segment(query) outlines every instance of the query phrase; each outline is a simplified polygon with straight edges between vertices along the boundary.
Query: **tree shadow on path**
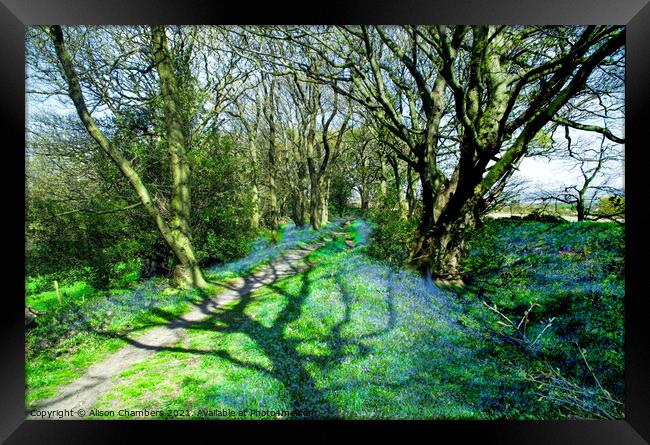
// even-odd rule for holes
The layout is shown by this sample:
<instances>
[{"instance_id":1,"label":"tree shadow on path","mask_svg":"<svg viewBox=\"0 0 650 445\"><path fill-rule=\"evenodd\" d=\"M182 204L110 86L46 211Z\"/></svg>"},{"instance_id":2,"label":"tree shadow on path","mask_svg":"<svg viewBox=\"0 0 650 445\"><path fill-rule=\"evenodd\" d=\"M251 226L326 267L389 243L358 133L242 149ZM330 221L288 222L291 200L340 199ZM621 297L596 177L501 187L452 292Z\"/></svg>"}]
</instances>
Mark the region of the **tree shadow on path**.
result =
<instances>
[{"instance_id":1,"label":"tree shadow on path","mask_svg":"<svg viewBox=\"0 0 650 445\"><path fill-rule=\"evenodd\" d=\"M269 327L245 312L252 301L259 301L253 290L259 289L260 280L255 276L245 277L241 283L227 285L240 296L225 307L219 307L209 300L197 305L201 313L209 315L196 321L182 317L171 317L162 310L156 315L172 318L165 327L187 333L193 331L220 332L224 334L243 334L254 341L271 363L269 368L241 360L217 345L204 349L189 348L182 345L183 335L171 344L148 344L125 334L117 335L135 348L148 350L153 353L161 351L219 357L237 366L257 372L281 382L288 396L294 417L340 418L340 412L332 402L332 395L327 388L319 387L312 374L341 364L348 358L358 359L368 356L374 349L363 341L394 329L395 323L394 305L392 299L392 293L388 291L388 323L384 328L352 338L341 334L345 326L351 322L352 303L354 296L346 286L344 274L338 271L335 276L336 287L343 307L343 317L329 328L327 333L317 335L313 338L290 334L291 325L300 318L306 302L318 280L314 281L312 264L307 261L299 265L291 265L288 271L285 263L280 271L275 264L268 265L269 273L263 278L263 286L285 299L286 303L273 323ZM301 352L301 345L311 340L326 344L326 354L315 355ZM290 276L299 277L300 281L295 291L291 292L283 288L280 281Z\"/></svg>"}]
</instances>

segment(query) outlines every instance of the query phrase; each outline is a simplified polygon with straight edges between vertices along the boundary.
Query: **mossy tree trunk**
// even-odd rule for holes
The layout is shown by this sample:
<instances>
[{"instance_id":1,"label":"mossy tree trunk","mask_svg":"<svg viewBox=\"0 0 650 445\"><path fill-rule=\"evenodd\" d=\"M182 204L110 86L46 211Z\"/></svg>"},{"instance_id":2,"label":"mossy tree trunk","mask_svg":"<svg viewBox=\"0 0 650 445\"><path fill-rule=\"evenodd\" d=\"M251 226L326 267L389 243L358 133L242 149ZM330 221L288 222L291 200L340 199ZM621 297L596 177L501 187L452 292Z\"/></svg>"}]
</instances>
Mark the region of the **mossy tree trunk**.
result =
<instances>
[{"instance_id":1,"label":"mossy tree trunk","mask_svg":"<svg viewBox=\"0 0 650 445\"><path fill-rule=\"evenodd\" d=\"M321 213L322 207L321 196L321 186L320 179L314 172L310 176L310 223L311 228L318 231L321 227Z\"/></svg>"},{"instance_id":2,"label":"mossy tree trunk","mask_svg":"<svg viewBox=\"0 0 650 445\"><path fill-rule=\"evenodd\" d=\"M129 160L113 146L92 117L87 107L82 91L79 78L74 68L74 61L65 44L63 32L60 26L54 25L49 30L68 90L68 94L87 132L103 151L116 165L133 188L145 209L154 221L162 237L174 254L182 268L175 277L177 284L194 286L202 288L207 286L195 257L189 235L188 214L189 216L189 169L182 142L180 149L176 142L170 152L175 151L171 164L176 186L172 197L174 213L172 224L165 220L159 207L153 200L147 188ZM177 139L183 140L183 134L177 122L170 122L168 118L166 123L173 126L167 130ZM158 53L170 63L168 54L160 53L160 47ZM168 106L176 107L172 100Z\"/></svg>"},{"instance_id":3,"label":"mossy tree trunk","mask_svg":"<svg viewBox=\"0 0 650 445\"><path fill-rule=\"evenodd\" d=\"M153 54L158 74L162 99L163 99L168 152L170 157L171 174L172 178L171 217L171 228L175 254L180 263L175 266L173 273L176 284L183 286L205 287L206 283L194 253L190 227L191 199L190 189L191 185L190 164L187 156L189 137L184 131L186 127L183 121L182 110L183 106L179 93L179 86L163 26L152 26L152 34Z\"/></svg>"},{"instance_id":4,"label":"mossy tree trunk","mask_svg":"<svg viewBox=\"0 0 650 445\"><path fill-rule=\"evenodd\" d=\"M329 176L327 175L322 179L321 196L321 226L326 225L329 221L329 207L330 185L331 185Z\"/></svg>"},{"instance_id":5,"label":"mossy tree trunk","mask_svg":"<svg viewBox=\"0 0 650 445\"><path fill-rule=\"evenodd\" d=\"M415 210L417 204L415 192L413 185L412 168L409 164L407 167L407 173L406 196L406 204L407 208L406 213L406 217L409 219L413 218Z\"/></svg>"},{"instance_id":6,"label":"mossy tree trunk","mask_svg":"<svg viewBox=\"0 0 650 445\"><path fill-rule=\"evenodd\" d=\"M379 157L380 171L379 169L380 192L380 199L385 199L387 195L388 191L387 173L386 162L386 158L385 154L380 152L378 155Z\"/></svg>"},{"instance_id":7,"label":"mossy tree trunk","mask_svg":"<svg viewBox=\"0 0 650 445\"><path fill-rule=\"evenodd\" d=\"M338 105L338 94L335 93L331 112L326 116L323 112L321 139L317 144L316 139L316 119L318 110L323 108L319 92L312 86L310 97L311 110L309 128L307 139L307 163L310 180L310 224L313 229L318 230L328 222L329 189L330 185L328 174L328 168L333 155L339 153L343 139L352 115L352 107L348 106L338 131L334 137L334 147L331 142L330 127L333 120L339 111Z\"/></svg>"},{"instance_id":8,"label":"mossy tree trunk","mask_svg":"<svg viewBox=\"0 0 650 445\"><path fill-rule=\"evenodd\" d=\"M300 227L304 227L307 223L308 218L307 213L307 199L306 195L307 183L307 168L306 163L301 160L300 159L297 173L298 181L296 189L296 209L294 223Z\"/></svg>"},{"instance_id":9,"label":"mossy tree trunk","mask_svg":"<svg viewBox=\"0 0 650 445\"><path fill-rule=\"evenodd\" d=\"M291 218L297 227L304 227L307 222L307 199L306 195L307 185L307 167L305 158L302 153L302 141L299 128L292 128L290 141L295 150L292 153L289 149L285 151L285 163L292 171L288 172L288 180L292 198L290 202Z\"/></svg>"},{"instance_id":10,"label":"mossy tree trunk","mask_svg":"<svg viewBox=\"0 0 650 445\"><path fill-rule=\"evenodd\" d=\"M321 186L321 179L320 177L322 164L320 164L320 151L316 144L316 126L320 100L319 98L320 94L315 85L308 85L308 112L307 133L305 143L305 149L307 170L309 178L309 222L312 229L319 230L321 226L321 198L320 194Z\"/></svg>"},{"instance_id":11,"label":"mossy tree trunk","mask_svg":"<svg viewBox=\"0 0 650 445\"><path fill-rule=\"evenodd\" d=\"M252 168L251 187L251 227L254 231L258 229L260 224L260 205L259 190L257 182L257 147L255 139L253 137L250 141L249 146L251 157L251 170Z\"/></svg>"},{"instance_id":12,"label":"mossy tree trunk","mask_svg":"<svg viewBox=\"0 0 650 445\"><path fill-rule=\"evenodd\" d=\"M272 239L277 241L277 234L279 222L279 215L276 180L277 172L277 168L276 161L277 157L276 138L276 128L275 115L276 111L275 102L275 77L271 77L264 85L265 93L265 115L268 126L268 155L269 177L268 181L269 189L269 223L272 234Z\"/></svg>"},{"instance_id":13,"label":"mossy tree trunk","mask_svg":"<svg viewBox=\"0 0 650 445\"><path fill-rule=\"evenodd\" d=\"M386 158L387 162L390 164L393 174L393 188L392 193L394 193L395 198L398 208L399 213L404 218L408 216L407 204L406 199L406 195L403 191L403 180L402 176L400 172L400 165L399 160L395 157L387 153Z\"/></svg>"}]
</instances>

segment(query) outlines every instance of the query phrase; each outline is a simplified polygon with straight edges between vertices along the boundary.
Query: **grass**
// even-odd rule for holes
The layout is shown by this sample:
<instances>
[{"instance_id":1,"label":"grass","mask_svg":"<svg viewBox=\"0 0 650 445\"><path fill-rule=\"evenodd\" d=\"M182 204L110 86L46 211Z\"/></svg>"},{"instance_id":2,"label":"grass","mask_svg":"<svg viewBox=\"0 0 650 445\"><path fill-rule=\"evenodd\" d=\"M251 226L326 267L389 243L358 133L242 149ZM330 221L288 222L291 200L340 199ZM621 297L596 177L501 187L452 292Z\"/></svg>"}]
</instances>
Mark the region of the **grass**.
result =
<instances>
[{"instance_id":1,"label":"grass","mask_svg":"<svg viewBox=\"0 0 650 445\"><path fill-rule=\"evenodd\" d=\"M195 291L181 291L170 288L164 278L155 278L134 284L132 275L119 282L129 284L130 288L105 291L95 291L82 280L61 286L63 304L59 305L54 291L47 291L26 295L26 303L47 313L38 318L36 327L29 330L26 336L26 402L29 407L39 400L55 395L59 387L69 383L80 376L93 364L98 362L127 342L119 337L128 332L138 332L142 336L149 328L162 324L188 311L194 303L200 302L204 297ZM340 221L335 221L321 230L299 229L291 224L283 228L281 241L276 245L270 245L264 236L255 241L252 254L238 261L216 266L206 276L214 282L224 283L239 276L251 273L284 251L317 241L330 229L337 226ZM27 292L36 290L44 284L31 279L26 287Z\"/></svg>"},{"instance_id":2,"label":"grass","mask_svg":"<svg viewBox=\"0 0 650 445\"><path fill-rule=\"evenodd\" d=\"M469 284L465 298L484 301L500 312L491 311L487 320L484 314L476 315L486 329L497 337L520 346L513 349L501 348L500 353L526 374L527 378L538 383L538 396L548 402L548 412L562 416L619 418L623 416L624 384L624 228L618 224L586 222L574 223L529 222L505 219L489 221L470 240L470 250L464 265ZM524 320L519 329L509 325L504 316L516 322Z\"/></svg>"},{"instance_id":3,"label":"grass","mask_svg":"<svg viewBox=\"0 0 650 445\"><path fill-rule=\"evenodd\" d=\"M197 291L181 291L168 288L163 279L152 279L138 286L134 289L96 293L93 298L84 302L78 301L70 301L49 311L38 320L37 326L29 330L26 336L26 404L31 407L37 400L54 396L60 386L71 382L85 372L92 365L127 343L121 336L128 332L136 332L138 336L144 334L149 328L168 321L169 317L179 316L188 310L192 304L200 301L202 297Z\"/></svg>"},{"instance_id":4,"label":"grass","mask_svg":"<svg viewBox=\"0 0 650 445\"><path fill-rule=\"evenodd\" d=\"M513 378L501 372L498 362L480 352L485 344L457 322L463 310L454 296L427 285L416 275L370 259L363 252L363 248L347 249L341 236L307 257L313 268L264 287L191 329L188 337L175 347L151 357L120 376L118 384L95 405L116 412L124 408L138 410L188 411L197 418L224 418L217 413L205 416L211 409L234 414L227 418L333 418L491 418L495 415L483 406L483 400L491 400L501 384ZM368 225L358 220L348 228L357 244L363 246Z\"/></svg>"},{"instance_id":5,"label":"grass","mask_svg":"<svg viewBox=\"0 0 650 445\"><path fill-rule=\"evenodd\" d=\"M83 347L78 348L75 352L69 353L63 358L45 354L32 356L26 360L26 403L29 408L35 401L55 396L58 387L71 382L80 376L94 363L104 358L124 345L124 341L118 338L107 340L101 337L86 338Z\"/></svg>"},{"instance_id":6,"label":"grass","mask_svg":"<svg viewBox=\"0 0 650 445\"><path fill-rule=\"evenodd\" d=\"M270 284L218 310L214 315L190 327L184 340L151 356L115 378L116 384L94 407L114 412L101 418L127 417L119 409L159 411L159 418L238 418L489 419L618 418L622 417L623 359L623 231L619 225L603 223L549 223L502 220L491 221L471 235L465 268L468 285L462 293L440 290L412 272L366 255L372 224L358 218L344 229L356 245L351 249L345 245L345 236L338 236L306 257L311 269ZM153 280L142 293L87 301L76 313L60 309L60 318L50 324L48 333L59 340L39 347L35 336L28 343L36 353L28 357L28 402L48 395L121 344L119 338L104 335L164 323L201 297L197 295L174 293ZM225 279L249 272L287 249L322 238L323 233L287 226L275 247L260 239L248 258L213 268L211 276ZM502 315L517 322L533 303L523 331L503 323ZM78 334L60 336L52 326L72 327L78 322Z\"/></svg>"},{"instance_id":7,"label":"grass","mask_svg":"<svg viewBox=\"0 0 650 445\"><path fill-rule=\"evenodd\" d=\"M60 287L62 304L65 301L82 301L90 298L95 294L95 289L84 281L79 281L68 285ZM58 298L56 292L53 290L38 293L26 296L25 300L26 304L39 311L43 312L55 308L58 304Z\"/></svg>"}]
</instances>

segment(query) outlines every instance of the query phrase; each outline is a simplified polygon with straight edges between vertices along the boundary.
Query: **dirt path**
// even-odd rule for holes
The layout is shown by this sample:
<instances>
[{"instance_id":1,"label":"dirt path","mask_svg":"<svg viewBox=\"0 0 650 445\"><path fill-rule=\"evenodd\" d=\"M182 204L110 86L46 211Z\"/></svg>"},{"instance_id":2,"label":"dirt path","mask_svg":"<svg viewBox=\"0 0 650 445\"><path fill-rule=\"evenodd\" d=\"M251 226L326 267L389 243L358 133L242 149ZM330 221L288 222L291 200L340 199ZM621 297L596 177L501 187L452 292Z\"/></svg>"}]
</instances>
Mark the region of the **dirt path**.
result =
<instances>
[{"instance_id":1,"label":"dirt path","mask_svg":"<svg viewBox=\"0 0 650 445\"><path fill-rule=\"evenodd\" d=\"M62 417L72 419L81 417L79 411L89 413L91 408L100 396L109 390L115 383L114 377L156 352L162 347L172 346L181 340L186 334L189 326L204 320L225 304L241 297L263 286L306 269L309 265L299 262L311 252L322 246L332 238L326 238L322 241L303 248L286 252L259 271L249 276L241 278L222 286L224 290L197 306L189 312L165 325L150 329L144 335L127 337L128 344L102 361L91 366L84 375L62 388L56 396L42 401L31 409L46 410L71 410L70 414ZM28 411L28 418L41 418L37 416L30 416Z\"/></svg>"}]
</instances>

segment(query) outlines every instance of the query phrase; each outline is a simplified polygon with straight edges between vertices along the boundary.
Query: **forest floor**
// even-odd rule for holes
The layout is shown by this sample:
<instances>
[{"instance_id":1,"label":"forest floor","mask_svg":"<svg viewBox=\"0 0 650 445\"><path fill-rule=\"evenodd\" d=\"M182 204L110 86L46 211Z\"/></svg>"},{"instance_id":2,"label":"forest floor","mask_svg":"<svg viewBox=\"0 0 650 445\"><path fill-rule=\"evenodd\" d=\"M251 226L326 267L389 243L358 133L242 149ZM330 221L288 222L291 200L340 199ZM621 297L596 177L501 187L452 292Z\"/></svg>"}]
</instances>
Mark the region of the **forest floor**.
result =
<instances>
[{"instance_id":1,"label":"forest floor","mask_svg":"<svg viewBox=\"0 0 650 445\"><path fill-rule=\"evenodd\" d=\"M170 349L187 337L188 329L212 316L224 311L232 303L262 287L271 285L277 281L310 268L308 262L303 261L311 252L322 247L328 242L333 241L333 237L344 237L345 245L349 248L354 247L354 243L347 233L332 230L320 241L295 249L282 252L268 264L262 266L255 273L215 284L222 289L213 296L196 305L188 312L164 325L149 329L143 334L137 329L122 337L128 344L89 368L86 373L72 382L60 388L57 395L33 405L30 410L67 410L64 418L75 419L86 416L85 408L93 406L101 395L107 392L117 382L114 378L156 352ZM350 224L351 218L342 223L342 229Z\"/></svg>"},{"instance_id":2,"label":"forest floor","mask_svg":"<svg viewBox=\"0 0 650 445\"><path fill-rule=\"evenodd\" d=\"M614 224L586 223L543 223L494 219L475 238L467 264L474 279L464 294L438 288L412 271L368 256L371 224L359 218L348 224L341 220L319 232L285 227L279 245L260 244L244 259L206 269L206 276L224 288L209 300L190 293L176 294L147 283L143 291L88 300L75 311L63 308L29 334L26 364L26 404L34 419L59 409L74 409L70 417L79 416L79 408L86 419L183 419L356 418L461 419L597 417L619 416L623 369L622 341L623 287L622 228ZM514 321L527 317L523 334L504 325L502 314ZM593 382L593 372L614 395L599 389ZM488 303L499 309L502 315L486 308ZM567 405L575 395L577 405Z\"/></svg>"}]
</instances>

